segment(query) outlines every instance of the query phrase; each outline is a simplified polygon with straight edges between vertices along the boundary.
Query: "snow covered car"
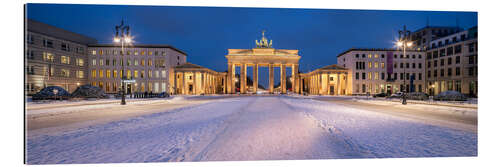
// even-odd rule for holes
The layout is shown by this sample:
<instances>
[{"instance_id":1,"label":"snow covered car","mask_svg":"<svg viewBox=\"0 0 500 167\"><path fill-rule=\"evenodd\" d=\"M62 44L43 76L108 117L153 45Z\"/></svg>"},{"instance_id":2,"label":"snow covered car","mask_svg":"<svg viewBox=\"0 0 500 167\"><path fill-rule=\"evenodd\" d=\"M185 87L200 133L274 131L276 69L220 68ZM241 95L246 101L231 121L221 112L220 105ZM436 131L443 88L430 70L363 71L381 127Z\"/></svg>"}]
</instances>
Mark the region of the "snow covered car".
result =
<instances>
[{"instance_id":1,"label":"snow covered car","mask_svg":"<svg viewBox=\"0 0 500 167\"><path fill-rule=\"evenodd\" d=\"M72 97L77 98L107 98L109 97L100 87L92 86L88 84L87 85L83 85L77 88L71 95Z\"/></svg>"},{"instance_id":2,"label":"snow covered car","mask_svg":"<svg viewBox=\"0 0 500 167\"><path fill-rule=\"evenodd\" d=\"M407 99L412 100L428 100L429 98L430 97L426 94L422 92L412 92L407 94Z\"/></svg>"},{"instance_id":3,"label":"snow covered car","mask_svg":"<svg viewBox=\"0 0 500 167\"><path fill-rule=\"evenodd\" d=\"M394 94L393 94L387 98L401 98L403 94L403 92L398 92Z\"/></svg>"},{"instance_id":4,"label":"snow covered car","mask_svg":"<svg viewBox=\"0 0 500 167\"><path fill-rule=\"evenodd\" d=\"M443 101L466 101L467 99L467 97L463 94L459 92L455 91L445 91L440 93L433 98L434 100Z\"/></svg>"},{"instance_id":5,"label":"snow covered car","mask_svg":"<svg viewBox=\"0 0 500 167\"><path fill-rule=\"evenodd\" d=\"M388 94L381 92L383 93L374 94L373 96L374 98L379 97L386 97L387 95Z\"/></svg>"},{"instance_id":6,"label":"snow covered car","mask_svg":"<svg viewBox=\"0 0 500 167\"><path fill-rule=\"evenodd\" d=\"M72 96L66 90L61 87L57 86L49 86L41 90L32 96L32 99L35 100L39 100L56 99L68 99Z\"/></svg>"}]
</instances>

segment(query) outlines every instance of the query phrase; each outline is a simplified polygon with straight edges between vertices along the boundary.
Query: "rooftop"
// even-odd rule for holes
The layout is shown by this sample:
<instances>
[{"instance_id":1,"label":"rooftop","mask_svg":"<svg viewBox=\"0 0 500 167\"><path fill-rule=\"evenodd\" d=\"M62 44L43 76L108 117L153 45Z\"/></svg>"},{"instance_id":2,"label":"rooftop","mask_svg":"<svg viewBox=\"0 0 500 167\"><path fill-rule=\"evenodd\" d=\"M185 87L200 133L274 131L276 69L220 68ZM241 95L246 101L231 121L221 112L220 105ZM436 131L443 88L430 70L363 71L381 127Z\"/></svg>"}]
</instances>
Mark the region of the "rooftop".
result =
<instances>
[{"instance_id":1,"label":"rooftop","mask_svg":"<svg viewBox=\"0 0 500 167\"><path fill-rule=\"evenodd\" d=\"M60 28L44 23L31 19L27 19L26 26L28 31L37 33L49 36L56 38L65 40L81 44L86 44L84 45L90 44L97 43L97 40L93 38L83 35L79 34Z\"/></svg>"},{"instance_id":2,"label":"rooftop","mask_svg":"<svg viewBox=\"0 0 500 167\"><path fill-rule=\"evenodd\" d=\"M187 56L187 54L185 52L170 45L164 44L135 44L130 47L135 48L169 48L174 50ZM115 44L89 44L88 47L119 47L119 45Z\"/></svg>"},{"instance_id":3,"label":"rooftop","mask_svg":"<svg viewBox=\"0 0 500 167\"><path fill-rule=\"evenodd\" d=\"M392 48L352 48L350 49L349 49L337 55L337 57L339 57L343 55L352 51L403 51L401 50L400 50ZM420 51L412 50L407 50L410 52L418 52Z\"/></svg>"}]
</instances>

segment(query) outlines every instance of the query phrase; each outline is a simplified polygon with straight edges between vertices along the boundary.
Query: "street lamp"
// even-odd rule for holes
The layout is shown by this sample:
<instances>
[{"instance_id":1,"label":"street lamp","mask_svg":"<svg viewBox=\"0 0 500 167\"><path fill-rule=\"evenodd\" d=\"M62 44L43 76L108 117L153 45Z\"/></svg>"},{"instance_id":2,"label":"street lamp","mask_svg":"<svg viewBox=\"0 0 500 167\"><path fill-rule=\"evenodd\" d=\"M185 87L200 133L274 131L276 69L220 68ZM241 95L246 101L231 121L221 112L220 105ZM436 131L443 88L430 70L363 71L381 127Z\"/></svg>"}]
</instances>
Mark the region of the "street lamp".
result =
<instances>
[{"instance_id":1,"label":"street lamp","mask_svg":"<svg viewBox=\"0 0 500 167\"><path fill-rule=\"evenodd\" d=\"M400 30L399 33L399 39L397 43L397 47L401 48L402 46L403 52L403 58L404 59L408 59L410 57L407 57L406 52L406 48L412 46L412 42L408 39L410 35L411 32L407 30L405 24L403 30ZM403 81L404 79L403 87L402 104L405 105L407 104L406 99L406 77L407 75L405 70L406 68L406 64L403 60Z\"/></svg>"},{"instance_id":2,"label":"street lamp","mask_svg":"<svg viewBox=\"0 0 500 167\"><path fill-rule=\"evenodd\" d=\"M121 105L125 105L126 104L125 99L125 82L126 76L125 78L124 62L125 58L124 57L124 45L132 43L132 40L130 34L130 29L128 25L125 26L123 20L122 20L120 25L115 26L115 36L113 40L116 43L120 43L121 45L121 55L122 59L121 62L122 68L121 72L122 76L121 80L122 84L120 92L121 94Z\"/></svg>"}]
</instances>

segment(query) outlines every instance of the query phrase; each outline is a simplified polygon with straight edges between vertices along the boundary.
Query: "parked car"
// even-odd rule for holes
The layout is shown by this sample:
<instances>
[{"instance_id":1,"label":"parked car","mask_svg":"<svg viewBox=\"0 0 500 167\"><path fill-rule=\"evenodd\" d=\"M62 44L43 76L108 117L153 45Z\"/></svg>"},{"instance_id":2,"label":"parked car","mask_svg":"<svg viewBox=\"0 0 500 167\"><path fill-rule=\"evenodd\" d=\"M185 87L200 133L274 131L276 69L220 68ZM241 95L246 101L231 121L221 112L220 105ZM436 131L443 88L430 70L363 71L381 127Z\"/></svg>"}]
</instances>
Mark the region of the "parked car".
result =
<instances>
[{"instance_id":1,"label":"parked car","mask_svg":"<svg viewBox=\"0 0 500 167\"><path fill-rule=\"evenodd\" d=\"M386 97L387 95L388 94L381 92L383 93L374 94L373 96L374 98L379 97Z\"/></svg>"},{"instance_id":2,"label":"parked car","mask_svg":"<svg viewBox=\"0 0 500 167\"><path fill-rule=\"evenodd\" d=\"M407 99L412 100L427 100L429 99L429 95L426 94L422 92L412 92L407 94Z\"/></svg>"},{"instance_id":3,"label":"parked car","mask_svg":"<svg viewBox=\"0 0 500 167\"><path fill-rule=\"evenodd\" d=\"M393 93L390 97L389 95L389 98L401 98L403 94L403 92L398 92L394 94Z\"/></svg>"},{"instance_id":4,"label":"parked car","mask_svg":"<svg viewBox=\"0 0 500 167\"><path fill-rule=\"evenodd\" d=\"M463 94L459 92L455 91L444 91L446 92L442 92L435 96L434 97L433 99L435 100L444 101L466 101L467 99L467 97Z\"/></svg>"}]
</instances>

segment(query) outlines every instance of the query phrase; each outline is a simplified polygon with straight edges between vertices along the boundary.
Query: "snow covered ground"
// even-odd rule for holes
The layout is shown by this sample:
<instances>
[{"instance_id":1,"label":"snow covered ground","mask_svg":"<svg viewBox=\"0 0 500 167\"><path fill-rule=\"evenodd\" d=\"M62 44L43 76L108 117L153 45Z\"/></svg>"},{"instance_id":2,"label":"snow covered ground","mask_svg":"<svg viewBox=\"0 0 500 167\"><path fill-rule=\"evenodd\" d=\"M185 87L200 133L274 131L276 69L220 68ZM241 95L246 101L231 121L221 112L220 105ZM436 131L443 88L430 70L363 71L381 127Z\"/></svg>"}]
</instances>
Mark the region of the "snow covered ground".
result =
<instances>
[{"instance_id":1,"label":"snow covered ground","mask_svg":"<svg viewBox=\"0 0 500 167\"><path fill-rule=\"evenodd\" d=\"M92 124L81 128L61 130L55 127L32 130L27 132L27 160L29 164L80 163L156 162L185 161L239 160L277 160L300 159L351 158L425 157L458 156L477 156L477 133L428 124L419 120L349 107L341 104L287 96L263 97L248 96L218 99L210 102L182 107L101 124ZM186 99L176 99L181 101L192 100L199 97L186 97Z\"/></svg>"}]
</instances>

